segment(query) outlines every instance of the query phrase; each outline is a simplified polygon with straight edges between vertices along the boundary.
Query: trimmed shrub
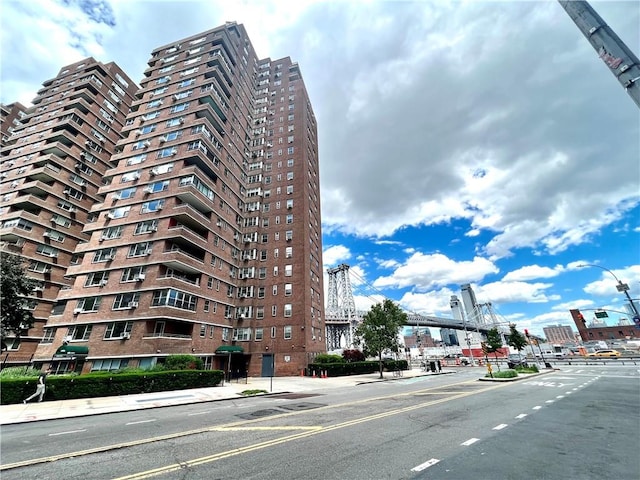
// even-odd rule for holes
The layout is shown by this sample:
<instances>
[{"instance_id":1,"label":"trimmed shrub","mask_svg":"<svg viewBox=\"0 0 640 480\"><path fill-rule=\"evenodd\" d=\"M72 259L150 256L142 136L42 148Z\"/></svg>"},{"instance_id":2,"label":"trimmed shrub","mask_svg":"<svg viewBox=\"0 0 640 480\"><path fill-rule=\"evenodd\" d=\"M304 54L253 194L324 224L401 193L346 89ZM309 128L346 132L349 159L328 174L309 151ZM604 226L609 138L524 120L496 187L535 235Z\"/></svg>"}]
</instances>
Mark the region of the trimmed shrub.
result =
<instances>
[{"instance_id":1,"label":"trimmed shrub","mask_svg":"<svg viewBox=\"0 0 640 480\"><path fill-rule=\"evenodd\" d=\"M506 370L497 372L493 371L493 378L513 378L518 376L518 374L516 370L510 369ZM491 378L491 375L487 373L484 378Z\"/></svg>"},{"instance_id":2,"label":"trimmed shrub","mask_svg":"<svg viewBox=\"0 0 640 480\"><path fill-rule=\"evenodd\" d=\"M338 363L342 363L346 360L340 355L332 354L320 354L316 356L315 361L314 363L321 364Z\"/></svg>"},{"instance_id":3,"label":"trimmed shrub","mask_svg":"<svg viewBox=\"0 0 640 480\"><path fill-rule=\"evenodd\" d=\"M45 400L59 400L79 398L88 398L143 393L177 390L192 388L217 386L223 380L224 372L216 370L182 370L178 371L118 373L110 372L99 372L78 376L54 375L48 377ZM0 404L20 403L25 398L33 393L36 389L37 377L3 379L0 383Z\"/></svg>"},{"instance_id":4,"label":"trimmed shrub","mask_svg":"<svg viewBox=\"0 0 640 480\"><path fill-rule=\"evenodd\" d=\"M343 351L342 355L343 359L347 362L355 362L363 361L367 360L363 352L357 349L348 349Z\"/></svg>"},{"instance_id":5,"label":"trimmed shrub","mask_svg":"<svg viewBox=\"0 0 640 480\"><path fill-rule=\"evenodd\" d=\"M167 357L164 363L165 370L201 370L203 367L203 360L192 355L184 354L178 354L176 355L171 355Z\"/></svg>"}]
</instances>

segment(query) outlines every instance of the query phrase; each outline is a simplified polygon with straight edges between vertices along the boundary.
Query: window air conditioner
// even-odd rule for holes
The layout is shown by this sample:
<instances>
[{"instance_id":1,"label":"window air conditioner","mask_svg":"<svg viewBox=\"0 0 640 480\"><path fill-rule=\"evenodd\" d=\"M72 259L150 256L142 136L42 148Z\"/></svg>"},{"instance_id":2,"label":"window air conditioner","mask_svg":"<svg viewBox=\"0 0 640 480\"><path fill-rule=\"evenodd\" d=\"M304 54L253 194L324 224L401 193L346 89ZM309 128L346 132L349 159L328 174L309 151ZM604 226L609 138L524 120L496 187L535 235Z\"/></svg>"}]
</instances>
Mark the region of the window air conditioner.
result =
<instances>
[{"instance_id":1,"label":"window air conditioner","mask_svg":"<svg viewBox=\"0 0 640 480\"><path fill-rule=\"evenodd\" d=\"M100 287L102 287L106 286L108 282L106 281L108 280L101 280L99 284Z\"/></svg>"},{"instance_id":2,"label":"window air conditioner","mask_svg":"<svg viewBox=\"0 0 640 480\"><path fill-rule=\"evenodd\" d=\"M108 239L108 237L103 235L99 237L99 242L103 242L104 240Z\"/></svg>"},{"instance_id":3,"label":"window air conditioner","mask_svg":"<svg viewBox=\"0 0 640 480\"><path fill-rule=\"evenodd\" d=\"M150 171L150 174L153 176L160 174L159 173L158 169L154 168L153 167Z\"/></svg>"},{"instance_id":4,"label":"window air conditioner","mask_svg":"<svg viewBox=\"0 0 640 480\"><path fill-rule=\"evenodd\" d=\"M139 136L143 134L143 131L140 129L139 129L135 131L136 136Z\"/></svg>"},{"instance_id":5,"label":"window air conditioner","mask_svg":"<svg viewBox=\"0 0 640 480\"><path fill-rule=\"evenodd\" d=\"M146 193L153 193L153 188L152 186L148 186L146 187L145 187L143 191Z\"/></svg>"},{"instance_id":6,"label":"window air conditioner","mask_svg":"<svg viewBox=\"0 0 640 480\"><path fill-rule=\"evenodd\" d=\"M132 309L137 308L139 305L140 304L136 301L132 301L128 303L128 307Z\"/></svg>"},{"instance_id":7,"label":"window air conditioner","mask_svg":"<svg viewBox=\"0 0 640 480\"><path fill-rule=\"evenodd\" d=\"M116 216L112 213L107 213L106 217L109 219L114 219L115 217Z\"/></svg>"},{"instance_id":8,"label":"window air conditioner","mask_svg":"<svg viewBox=\"0 0 640 480\"><path fill-rule=\"evenodd\" d=\"M143 273L137 274L134 278L135 281L143 281L146 277L147 276Z\"/></svg>"},{"instance_id":9,"label":"window air conditioner","mask_svg":"<svg viewBox=\"0 0 640 480\"><path fill-rule=\"evenodd\" d=\"M63 342L66 342L67 343L72 341L73 339L74 338L70 335L68 335L63 338Z\"/></svg>"},{"instance_id":10,"label":"window air conditioner","mask_svg":"<svg viewBox=\"0 0 640 480\"><path fill-rule=\"evenodd\" d=\"M130 339L130 333L127 332L123 332L120 337L122 339Z\"/></svg>"},{"instance_id":11,"label":"window air conditioner","mask_svg":"<svg viewBox=\"0 0 640 480\"><path fill-rule=\"evenodd\" d=\"M73 310L73 314L76 315L77 315L83 312L83 309L81 308L76 308Z\"/></svg>"},{"instance_id":12,"label":"window air conditioner","mask_svg":"<svg viewBox=\"0 0 640 480\"><path fill-rule=\"evenodd\" d=\"M167 141L168 140L166 136L160 136L159 139L160 143L163 143Z\"/></svg>"},{"instance_id":13,"label":"window air conditioner","mask_svg":"<svg viewBox=\"0 0 640 480\"><path fill-rule=\"evenodd\" d=\"M149 228L149 232L156 232L158 231L158 227L156 226L152 226Z\"/></svg>"},{"instance_id":14,"label":"window air conditioner","mask_svg":"<svg viewBox=\"0 0 640 480\"><path fill-rule=\"evenodd\" d=\"M72 192L68 189L65 189L63 192L63 194L68 195L72 194L70 193Z\"/></svg>"},{"instance_id":15,"label":"window air conditioner","mask_svg":"<svg viewBox=\"0 0 640 480\"><path fill-rule=\"evenodd\" d=\"M114 260L115 256L112 254L110 254L105 256L105 260L108 261Z\"/></svg>"},{"instance_id":16,"label":"window air conditioner","mask_svg":"<svg viewBox=\"0 0 640 480\"><path fill-rule=\"evenodd\" d=\"M43 233L43 237L50 237L50 232L46 231Z\"/></svg>"}]
</instances>

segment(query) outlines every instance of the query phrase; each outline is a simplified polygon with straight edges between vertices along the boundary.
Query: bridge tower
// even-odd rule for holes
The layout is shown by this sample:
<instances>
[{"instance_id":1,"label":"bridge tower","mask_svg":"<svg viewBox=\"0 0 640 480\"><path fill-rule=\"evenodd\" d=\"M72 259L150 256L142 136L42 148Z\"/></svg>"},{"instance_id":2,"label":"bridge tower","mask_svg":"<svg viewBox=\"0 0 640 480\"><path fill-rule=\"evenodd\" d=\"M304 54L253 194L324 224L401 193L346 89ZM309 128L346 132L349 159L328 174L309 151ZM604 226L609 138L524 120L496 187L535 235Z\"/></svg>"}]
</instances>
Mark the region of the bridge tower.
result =
<instances>
[{"instance_id":1,"label":"bridge tower","mask_svg":"<svg viewBox=\"0 0 640 480\"><path fill-rule=\"evenodd\" d=\"M342 348L352 348L354 339L354 329L357 325L358 319L353 296L349 274L349 265L342 264L336 267L328 269L328 295L327 306L325 310L325 317L327 350L330 351Z\"/></svg>"}]
</instances>

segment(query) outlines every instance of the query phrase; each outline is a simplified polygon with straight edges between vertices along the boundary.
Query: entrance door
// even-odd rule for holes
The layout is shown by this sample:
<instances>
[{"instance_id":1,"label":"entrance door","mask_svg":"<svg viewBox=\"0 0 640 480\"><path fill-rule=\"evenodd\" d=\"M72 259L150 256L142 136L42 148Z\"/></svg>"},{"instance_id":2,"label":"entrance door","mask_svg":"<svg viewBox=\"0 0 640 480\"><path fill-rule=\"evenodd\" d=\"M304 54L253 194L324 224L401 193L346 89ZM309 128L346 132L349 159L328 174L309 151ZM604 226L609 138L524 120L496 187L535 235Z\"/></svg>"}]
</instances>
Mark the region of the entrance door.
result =
<instances>
[{"instance_id":1,"label":"entrance door","mask_svg":"<svg viewBox=\"0 0 640 480\"><path fill-rule=\"evenodd\" d=\"M270 377L274 376L275 371L274 358L274 354L262 354L262 362L261 377Z\"/></svg>"}]
</instances>

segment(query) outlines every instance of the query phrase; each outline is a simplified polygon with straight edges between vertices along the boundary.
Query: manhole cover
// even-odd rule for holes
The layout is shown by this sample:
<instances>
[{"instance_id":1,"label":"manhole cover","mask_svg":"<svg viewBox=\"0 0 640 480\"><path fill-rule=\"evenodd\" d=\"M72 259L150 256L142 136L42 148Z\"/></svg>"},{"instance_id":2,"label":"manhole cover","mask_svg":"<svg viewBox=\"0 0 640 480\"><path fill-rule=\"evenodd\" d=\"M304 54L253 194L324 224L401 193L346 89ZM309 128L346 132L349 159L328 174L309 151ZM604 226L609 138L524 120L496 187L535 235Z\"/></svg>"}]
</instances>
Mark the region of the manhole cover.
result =
<instances>
[{"instance_id":1,"label":"manhole cover","mask_svg":"<svg viewBox=\"0 0 640 480\"><path fill-rule=\"evenodd\" d=\"M274 409L264 409L262 410L258 410L253 412L237 415L239 417L245 419L252 419L265 417L282 413L282 411Z\"/></svg>"},{"instance_id":2,"label":"manhole cover","mask_svg":"<svg viewBox=\"0 0 640 480\"><path fill-rule=\"evenodd\" d=\"M276 398L289 399L293 400L294 399L308 398L309 397L318 396L318 394L314 394L294 393L285 393L281 394L276 394L271 397L272 398Z\"/></svg>"},{"instance_id":3,"label":"manhole cover","mask_svg":"<svg viewBox=\"0 0 640 480\"><path fill-rule=\"evenodd\" d=\"M323 407L327 405L322 404L303 402L304 403L290 404L282 405L280 408L288 410L300 411L304 410L308 410Z\"/></svg>"}]
</instances>

